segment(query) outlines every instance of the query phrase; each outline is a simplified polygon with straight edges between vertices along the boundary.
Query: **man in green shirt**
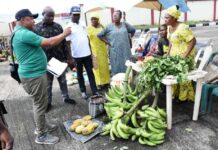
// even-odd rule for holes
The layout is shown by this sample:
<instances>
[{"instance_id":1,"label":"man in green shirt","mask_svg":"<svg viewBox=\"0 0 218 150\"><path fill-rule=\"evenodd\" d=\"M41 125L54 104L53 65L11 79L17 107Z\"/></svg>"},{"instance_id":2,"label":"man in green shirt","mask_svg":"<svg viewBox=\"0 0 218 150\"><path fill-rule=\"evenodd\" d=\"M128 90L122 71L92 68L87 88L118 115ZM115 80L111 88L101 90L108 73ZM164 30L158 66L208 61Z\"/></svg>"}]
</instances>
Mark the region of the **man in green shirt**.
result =
<instances>
[{"instance_id":1,"label":"man in green shirt","mask_svg":"<svg viewBox=\"0 0 218 150\"><path fill-rule=\"evenodd\" d=\"M19 64L19 68L18 71L21 82L26 92L32 97L33 101L33 105L34 119L36 127L35 133L37 136L35 142L39 144L54 144L58 142L59 138L55 136L50 135L48 132L55 130L58 127L54 126L50 126L46 125L45 114L46 109L48 104L47 93L47 80L46 73L47 59L45 53L41 47L52 47L58 44L68 36L71 32L71 28L66 28L63 33L53 37L49 38L44 38L36 34L32 31L34 24L34 19L38 17L38 14L33 14L27 9L22 9L16 13L15 17L17 20L17 25L14 31L14 35L12 40L12 44L15 55Z\"/></svg>"}]
</instances>

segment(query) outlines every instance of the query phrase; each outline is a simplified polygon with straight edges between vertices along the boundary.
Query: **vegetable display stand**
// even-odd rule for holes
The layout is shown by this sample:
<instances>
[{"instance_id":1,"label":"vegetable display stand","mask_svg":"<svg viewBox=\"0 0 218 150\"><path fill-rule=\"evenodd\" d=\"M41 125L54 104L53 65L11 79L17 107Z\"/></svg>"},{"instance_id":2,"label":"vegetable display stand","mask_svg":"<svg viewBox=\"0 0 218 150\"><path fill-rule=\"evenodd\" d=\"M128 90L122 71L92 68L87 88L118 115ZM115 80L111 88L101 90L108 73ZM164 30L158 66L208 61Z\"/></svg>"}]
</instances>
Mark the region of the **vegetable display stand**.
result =
<instances>
[{"instance_id":1,"label":"vegetable display stand","mask_svg":"<svg viewBox=\"0 0 218 150\"><path fill-rule=\"evenodd\" d=\"M202 81L205 76L208 73L204 71L195 70L190 72L189 72L187 76L187 80L192 80L197 82L195 93L195 97L194 106L193 115L192 119L194 120L198 120L198 118L200 102L202 87ZM167 76L161 80L161 84L162 82L166 87L166 100L167 118L167 128L170 129L172 128L172 85L176 84L178 83L176 77L172 75L169 75ZM136 72L140 72L142 69L134 63L127 61L126 64L126 66L132 66L132 69L136 71Z\"/></svg>"}]
</instances>

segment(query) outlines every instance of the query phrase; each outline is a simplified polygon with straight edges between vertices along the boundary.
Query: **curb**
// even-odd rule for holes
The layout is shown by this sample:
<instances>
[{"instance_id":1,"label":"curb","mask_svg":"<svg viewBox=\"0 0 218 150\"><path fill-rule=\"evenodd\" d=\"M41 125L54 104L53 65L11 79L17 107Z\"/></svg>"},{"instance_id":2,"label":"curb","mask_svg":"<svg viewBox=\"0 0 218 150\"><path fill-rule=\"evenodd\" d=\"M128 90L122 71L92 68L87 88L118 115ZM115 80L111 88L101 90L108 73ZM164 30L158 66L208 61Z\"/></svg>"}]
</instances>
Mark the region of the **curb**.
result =
<instances>
[{"instance_id":1,"label":"curb","mask_svg":"<svg viewBox=\"0 0 218 150\"><path fill-rule=\"evenodd\" d=\"M189 26L190 28L199 27L209 26L213 26L218 25L218 22L208 22L208 23L194 24L190 24ZM151 31L156 32L158 31L158 28L149 28L147 29L139 29L135 31L138 32L142 32L142 31L146 32L150 31L153 32Z\"/></svg>"}]
</instances>

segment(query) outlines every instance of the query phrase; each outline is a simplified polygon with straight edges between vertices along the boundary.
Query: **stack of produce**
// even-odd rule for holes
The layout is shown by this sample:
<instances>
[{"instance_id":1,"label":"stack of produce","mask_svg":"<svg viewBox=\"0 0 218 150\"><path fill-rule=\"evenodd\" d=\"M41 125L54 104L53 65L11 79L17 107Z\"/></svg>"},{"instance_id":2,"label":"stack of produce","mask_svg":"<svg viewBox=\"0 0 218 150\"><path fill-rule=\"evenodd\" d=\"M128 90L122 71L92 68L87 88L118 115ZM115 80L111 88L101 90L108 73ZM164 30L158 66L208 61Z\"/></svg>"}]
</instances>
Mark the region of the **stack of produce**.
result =
<instances>
[{"instance_id":1,"label":"stack of produce","mask_svg":"<svg viewBox=\"0 0 218 150\"><path fill-rule=\"evenodd\" d=\"M126 97L126 101L124 101L124 93L122 93L122 89L116 86L111 88L105 95L108 101L104 107L106 111L107 115L111 120L111 122L104 126L103 130L102 135L106 135L109 134L111 139L114 140L117 138L127 139L131 138L134 142L138 138L139 143L148 145L153 146L160 144L164 142L164 138L166 126L166 120L165 122L166 115L165 111L155 106L151 108L149 105L145 105L139 110L138 105L143 101L147 94L147 92L139 98L136 94L136 92L131 90L129 83Z\"/></svg>"},{"instance_id":2,"label":"stack of produce","mask_svg":"<svg viewBox=\"0 0 218 150\"><path fill-rule=\"evenodd\" d=\"M93 118L89 115L87 115L82 118L74 120L72 124L69 129L69 130L78 134L88 135L94 132L97 127L98 127L98 123L94 122L91 119Z\"/></svg>"},{"instance_id":3,"label":"stack of produce","mask_svg":"<svg viewBox=\"0 0 218 150\"><path fill-rule=\"evenodd\" d=\"M125 79L122 87L115 86L110 88L105 95L107 101L104 106L106 111L107 115L111 121L104 126L103 130L102 135L110 135L111 140L115 140L116 138L127 139L132 139L132 141L138 140L139 144L145 144L151 146L163 143L165 139L166 127L166 114L165 110L160 108L157 105L158 95L157 93L155 97L152 105L151 106L147 104L147 97L151 92L152 90L159 91L161 86L161 81L164 77L168 75L172 75L176 76L178 81L184 81L189 70L193 69L194 64L192 60L188 59L184 59L177 57L165 57L151 60L144 65L141 72L137 76L135 85L128 83L128 78L131 71L131 66L127 68Z\"/></svg>"},{"instance_id":4,"label":"stack of produce","mask_svg":"<svg viewBox=\"0 0 218 150\"><path fill-rule=\"evenodd\" d=\"M187 79L187 75L189 71L193 70L195 68L195 64L193 59L192 58L188 58L184 59L178 56L170 57L172 56L168 56L166 57L162 57L153 59L147 62L142 69L138 76L138 83L140 88L138 89L139 91L140 92L147 89L151 89L153 88L159 91L160 90L161 80L168 75L172 75L176 77L178 82L182 82Z\"/></svg>"}]
</instances>

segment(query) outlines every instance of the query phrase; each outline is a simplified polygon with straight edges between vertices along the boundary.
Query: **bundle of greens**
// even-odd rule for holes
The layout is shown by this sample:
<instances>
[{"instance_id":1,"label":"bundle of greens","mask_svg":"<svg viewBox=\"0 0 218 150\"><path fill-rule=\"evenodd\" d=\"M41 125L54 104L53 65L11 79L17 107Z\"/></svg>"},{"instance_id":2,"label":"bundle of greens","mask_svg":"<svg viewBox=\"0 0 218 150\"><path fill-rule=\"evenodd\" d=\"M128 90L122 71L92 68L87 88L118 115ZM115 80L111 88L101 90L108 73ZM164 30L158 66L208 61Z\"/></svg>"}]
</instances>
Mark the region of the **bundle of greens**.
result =
<instances>
[{"instance_id":1,"label":"bundle of greens","mask_svg":"<svg viewBox=\"0 0 218 150\"><path fill-rule=\"evenodd\" d=\"M184 59L178 56L167 56L165 57L155 58L149 61L144 65L142 70L139 74L137 78L139 86L138 88L139 92L155 88L158 92L160 90L161 80L165 77L169 75L172 75L176 77L178 83L180 83L186 80L188 72L194 69L195 68L195 64L193 59L189 58L186 58Z\"/></svg>"}]
</instances>

